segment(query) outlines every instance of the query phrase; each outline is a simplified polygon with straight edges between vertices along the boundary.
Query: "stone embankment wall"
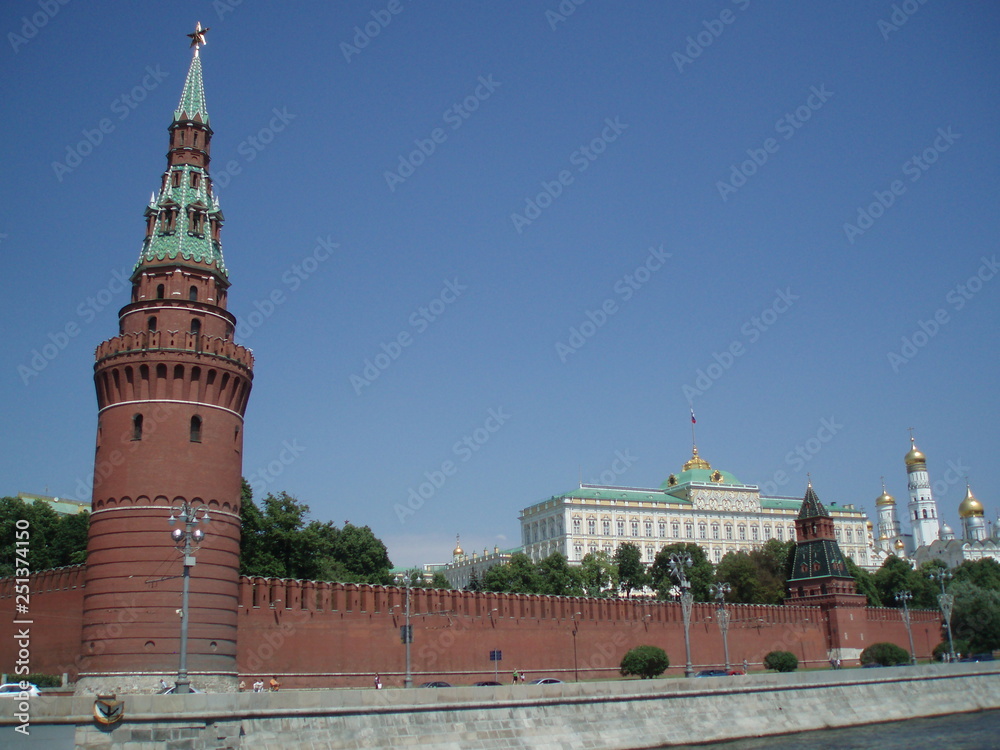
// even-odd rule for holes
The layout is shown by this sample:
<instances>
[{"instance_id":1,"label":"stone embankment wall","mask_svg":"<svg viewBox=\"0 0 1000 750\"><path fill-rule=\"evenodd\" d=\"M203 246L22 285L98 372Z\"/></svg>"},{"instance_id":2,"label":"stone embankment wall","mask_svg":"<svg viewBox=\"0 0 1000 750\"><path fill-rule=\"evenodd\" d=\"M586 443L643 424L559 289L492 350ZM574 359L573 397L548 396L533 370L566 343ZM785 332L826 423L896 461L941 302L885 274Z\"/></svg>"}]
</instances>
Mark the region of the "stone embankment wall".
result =
<instances>
[{"instance_id":1,"label":"stone embankment wall","mask_svg":"<svg viewBox=\"0 0 1000 750\"><path fill-rule=\"evenodd\" d=\"M111 730L98 728L92 718L93 700L82 697L45 697L32 701L32 727L76 725L75 745L84 750L143 750L154 747L255 750L296 750L418 747L427 750L497 750L590 747L619 750L777 734L988 709L1000 708L1000 665L963 663L887 669L826 671L782 675L759 674L746 677L581 683L544 686L394 690L351 690L168 696L124 696L126 720ZM10 717L0 716L0 739L13 731Z\"/></svg>"}]
</instances>

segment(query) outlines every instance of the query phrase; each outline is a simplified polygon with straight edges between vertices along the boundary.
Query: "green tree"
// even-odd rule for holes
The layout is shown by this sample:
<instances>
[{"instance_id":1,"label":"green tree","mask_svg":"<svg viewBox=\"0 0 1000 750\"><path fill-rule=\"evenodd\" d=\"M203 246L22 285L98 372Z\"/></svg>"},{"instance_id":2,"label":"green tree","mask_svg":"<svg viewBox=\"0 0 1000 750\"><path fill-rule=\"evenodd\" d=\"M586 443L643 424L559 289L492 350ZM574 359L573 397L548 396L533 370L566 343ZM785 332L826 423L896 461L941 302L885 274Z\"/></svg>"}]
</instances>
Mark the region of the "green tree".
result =
<instances>
[{"instance_id":1,"label":"green tree","mask_svg":"<svg viewBox=\"0 0 1000 750\"><path fill-rule=\"evenodd\" d=\"M928 608L936 608L936 598L934 594L934 585L926 574L913 569L907 561L893 555L888 557L881 567L873 576L874 583L883 606L897 608L903 606L894 598L897 592L907 590L913 594L913 600L909 606L919 609ZM936 561L932 566L939 566Z\"/></svg>"},{"instance_id":2,"label":"green tree","mask_svg":"<svg viewBox=\"0 0 1000 750\"><path fill-rule=\"evenodd\" d=\"M894 666L898 664L909 664L911 660L910 654L903 648L893 643L885 642L879 642L871 645L864 649L860 656L860 661L862 665L871 664L879 664L883 666Z\"/></svg>"},{"instance_id":3,"label":"green tree","mask_svg":"<svg viewBox=\"0 0 1000 750\"><path fill-rule=\"evenodd\" d=\"M579 568L569 566L567 559L562 553L554 552L537 563L536 569L539 581L539 593L548 595L567 596L583 596L582 576Z\"/></svg>"},{"instance_id":4,"label":"green tree","mask_svg":"<svg viewBox=\"0 0 1000 750\"><path fill-rule=\"evenodd\" d=\"M451 584L441 571L435 571L432 577L431 588L438 589L452 589Z\"/></svg>"},{"instance_id":5,"label":"green tree","mask_svg":"<svg viewBox=\"0 0 1000 750\"><path fill-rule=\"evenodd\" d=\"M670 592L677 583L670 574L671 570L669 561L672 554L687 554L691 556L692 566L685 569L685 574L691 584L691 592L695 601L705 601L709 599L708 588L714 581L714 567L703 548L695 543L686 542L666 545L658 551L649 570L650 584L656 591L659 599L670 599Z\"/></svg>"},{"instance_id":6,"label":"green tree","mask_svg":"<svg viewBox=\"0 0 1000 750\"><path fill-rule=\"evenodd\" d=\"M727 597L728 601L736 603L759 603L767 595L758 577L758 568L747 552L740 551L726 553L718 565L716 571L716 578L718 582L727 582L731 588L731 592Z\"/></svg>"},{"instance_id":7,"label":"green tree","mask_svg":"<svg viewBox=\"0 0 1000 750\"><path fill-rule=\"evenodd\" d=\"M763 666L767 669L779 672L788 672L795 671L798 666L798 660L795 654L788 651L776 650L770 652L764 657Z\"/></svg>"},{"instance_id":8,"label":"green tree","mask_svg":"<svg viewBox=\"0 0 1000 750\"><path fill-rule=\"evenodd\" d=\"M586 595L592 597L605 597L617 590L617 569L607 553L603 551L587 553L581 562L580 570L582 586Z\"/></svg>"},{"instance_id":9,"label":"green tree","mask_svg":"<svg viewBox=\"0 0 1000 750\"><path fill-rule=\"evenodd\" d=\"M28 567L32 573L62 566L79 564L86 561L87 532L89 527L89 513L74 515L60 515L46 502L29 503L15 497L2 497L0 501L0 576L10 576L14 574L19 559L17 555L18 541L28 542L19 549L27 549L27 559ZM18 527L19 521L27 523L27 528ZM17 533L27 533L27 538L18 538Z\"/></svg>"},{"instance_id":10,"label":"green tree","mask_svg":"<svg viewBox=\"0 0 1000 750\"><path fill-rule=\"evenodd\" d=\"M974 561L965 561L953 570L954 582L969 582L981 588L994 591L1000 591L1000 563L990 557Z\"/></svg>"},{"instance_id":11,"label":"green tree","mask_svg":"<svg viewBox=\"0 0 1000 750\"><path fill-rule=\"evenodd\" d=\"M649 645L642 645L630 649L624 656L620 665L620 672L622 676L636 675L643 679L651 679L664 673L669 666L669 658L665 651L660 647Z\"/></svg>"},{"instance_id":12,"label":"green tree","mask_svg":"<svg viewBox=\"0 0 1000 750\"><path fill-rule=\"evenodd\" d=\"M508 562L499 565L495 565L484 572L481 579L481 586L483 591L518 593L540 593L540 577L535 566L524 553L513 553Z\"/></svg>"},{"instance_id":13,"label":"green tree","mask_svg":"<svg viewBox=\"0 0 1000 750\"><path fill-rule=\"evenodd\" d=\"M245 575L384 584L392 583L391 564L385 546L367 526L359 527L347 522L341 529L328 521L308 520L309 506L284 492L277 495L267 494L260 507L254 503L251 489L244 479L241 495L242 505L241 573Z\"/></svg>"},{"instance_id":14,"label":"green tree","mask_svg":"<svg viewBox=\"0 0 1000 750\"><path fill-rule=\"evenodd\" d=\"M845 558L848 572L855 580L857 592L866 596L868 606L873 607L883 607L880 594L876 585L872 574L856 565L851 559Z\"/></svg>"},{"instance_id":15,"label":"green tree","mask_svg":"<svg viewBox=\"0 0 1000 750\"><path fill-rule=\"evenodd\" d=\"M341 569L346 577L339 580L344 580L386 585L392 582L392 576L390 572L392 566L385 544L376 537L369 526L357 526L347 522L335 536L332 545L332 557L334 561L334 569Z\"/></svg>"},{"instance_id":16,"label":"green tree","mask_svg":"<svg viewBox=\"0 0 1000 750\"><path fill-rule=\"evenodd\" d=\"M628 598L633 590L642 589L648 582L648 577L644 566L641 560L641 552L638 546L628 541L619 545L614 554L613 560L618 570L620 588Z\"/></svg>"},{"instance_id":17,"label":"green tree","mask_svg":"<svg viewBox=\"0 0 1000 750\"><path fill-rule=\"evenodd\" d=\"M470 573L469 581L465 589L469 591L478 591L482 590L482 585L474 567Z\"/></svg>"},{"instance_id":18,"label":"green tree","mask_svg":"<svg viewBox=\"0 0 1000 750\"><path fill-rule=\"evenodd\" d=\"M955 598L952 616L952 629L954 640L968 641L968 653L989 652L1000 648L1000 591L984 588L966 580L951 583L947 591Z\"/></svg>"}]
</instances>

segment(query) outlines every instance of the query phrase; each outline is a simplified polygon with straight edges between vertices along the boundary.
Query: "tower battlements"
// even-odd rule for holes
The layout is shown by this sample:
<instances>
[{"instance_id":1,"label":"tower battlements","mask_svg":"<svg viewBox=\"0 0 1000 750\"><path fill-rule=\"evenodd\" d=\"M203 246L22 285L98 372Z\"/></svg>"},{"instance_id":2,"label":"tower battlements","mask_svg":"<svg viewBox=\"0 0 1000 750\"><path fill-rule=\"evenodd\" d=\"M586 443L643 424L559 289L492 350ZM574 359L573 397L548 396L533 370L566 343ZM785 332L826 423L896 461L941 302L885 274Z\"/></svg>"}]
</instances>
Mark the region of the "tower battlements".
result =
<instances>
[{"instance_id":1,"label":"tower battlements","mask_svg":"<svg viewBox=\"0 0 1000 750\"><path fill-rule=\"evenodd\" d=\"M145 357L160 353L166 356L189 354L197 358L219 358L238 366L248 377L252 377L254 358L250 350L224 338L178 331L143 331L120 335L102 342L97 348L95 354L95 368L104 368L116 364L123 363L133 355L141 355L144 362L151 361Z\"/></svg>"}]
</instances>

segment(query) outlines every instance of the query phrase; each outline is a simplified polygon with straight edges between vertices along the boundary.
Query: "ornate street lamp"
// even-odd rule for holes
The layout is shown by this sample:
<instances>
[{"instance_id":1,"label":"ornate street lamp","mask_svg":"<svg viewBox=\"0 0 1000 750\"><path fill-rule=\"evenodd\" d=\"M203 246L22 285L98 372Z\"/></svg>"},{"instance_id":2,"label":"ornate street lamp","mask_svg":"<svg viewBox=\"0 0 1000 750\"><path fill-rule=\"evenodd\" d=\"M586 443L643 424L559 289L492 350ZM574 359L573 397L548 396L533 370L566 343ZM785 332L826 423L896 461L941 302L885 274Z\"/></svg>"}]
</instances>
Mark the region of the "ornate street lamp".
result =
<instances>
[{"instance_id":1,"label":"ornate street lamp","mask_svg":"<svg viewBox=\"0 0 1000 750\"><path fill-rule=\"evenodd\" d=\"M686 575L685 569L693 566L693 560L690 553L673 553L668 557L672 577L676 580L681 589L680 600L682 611L686 654L685 677L693 677L690 640L690 625L693 600L693 595L690 590L691 585Z\"/></svg>"},{"instance_id":2,"label":"ornate street lamp","mask_svg":"<svg viewBox=\"0 0 1000 750\"><path fill-rule=\"evenodd\" d=\"M187 670L187 645L189 625L189 600L190 570L195 564L195 551L192 544L200 544L205 537L204 530L197 528L199 524L209 524L210 516L204 506L195 507L185 500L182 504L179 514L175 516L172 510L168 523L174 526L179 520L182 525L171 530L171 537L183 554L183 570L181 624L179 666L175 689L176 693L191 693Z\"/></svg>"},{"instance_id":3,"label":"ornate street lamp","mask_svg":"<svg viewBox=\"0 0 1000 750\"><path fill-rule=\"evenodd\" d=\"M938 569L928 574L931 579L937 581L940 585L941 593L938 597L939 605L946 625L949 647L948 661L954 661L956 656L954 651L954 647L951 627L950 623L954 600L953 596L946 593L945 587L946 581L952 579L953 575L949 570L943 569Z\"/></svg>"},{"instance_id":4,"label":"ornate street lamp","mask_svg":"<svg viewBox=\"0 0 1000 750\"><path fill-rule=\"evenodd\" d=\"M405 668L404 687L408 688L412 687L413 681L412 676L411 653L411 646L413 638L411 619L411 591L414 575L417 569L406 570L405 591L406 591L405 606L405 623L402 630L402 640L405 645Z\"/></svg>"},{"instance_id":5,"label":"ornate street lamp","mask_svg":"<svg viewBox=\"0 0 1000 750\"><path fill-rule=\"evenodd\" d=\"M901 602L903 607L902 618L907 630L910 648L911 664L916 664L916 660L911 627L911 617L907 602L913 599L912 593L907 590L896 592L895 599L899 602Z\"/></svg>"},{"instance_id":6,"label":"ornate street lamp","mask_svg":"<svg viewBox=\"0 0 1000 750\"><path fill-rule=\"evenodd\" d=\"M725 663L725 668L727 672L731 669L729 656L728 641L728 636L729 614L724 605L726 594L730 593L731 589L730 584L724 582L717 584L712 584L709 588L709 593L717 602L717 617L720 630L723 639Z\"/></svg>"}]
</instances>

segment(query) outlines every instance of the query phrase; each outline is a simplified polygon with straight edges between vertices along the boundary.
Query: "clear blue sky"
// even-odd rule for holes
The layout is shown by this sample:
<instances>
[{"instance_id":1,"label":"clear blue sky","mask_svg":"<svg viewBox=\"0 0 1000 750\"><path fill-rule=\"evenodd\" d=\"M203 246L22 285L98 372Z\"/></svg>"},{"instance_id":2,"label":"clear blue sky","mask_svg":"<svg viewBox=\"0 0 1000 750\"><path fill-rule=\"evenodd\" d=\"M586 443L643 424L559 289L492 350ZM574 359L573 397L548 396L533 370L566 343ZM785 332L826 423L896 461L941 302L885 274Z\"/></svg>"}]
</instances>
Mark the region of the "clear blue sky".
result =
<instances>
[{"instance_id":1,"label":"clear blue sky","mask_svg":"<svg viewBox=\"0 0 1000 750\"><path fill-rule=\"evenodd\" d=\"M873 515L882 477L905 511L909 426L926 454L942 516L954 526L967 475L992 520L998 514L998 162L998 6L987 2L773 3L536 2L88 3L6 2L0 10L6 143L0 219L4 340L0 378L5 417L0 450L0 493L41 492L88 499L96 420L92 373L94 347L117 332L116 311L129 300L116 275L131 272L144 233L143 209L165 166L166 134L190 58L185 36L198 20L212 29L201 57L214 136L212 170L225 214L224 251L233 284L229 303L258 362L247 418L244 472L262 492L286 490L311 506L314 518L371 525L397 565L446 560L459 532L466 550L518 546L520 509L602 475L620 485L656 487L691 455L689 399L697 412L699 452L717 467L782 494L802 496L809 472L823 502L856 503ZM440 484L413 514L398 513L429 475ZM105 120L98 146L85 145Z\"/></svg>"}]
</instances>

